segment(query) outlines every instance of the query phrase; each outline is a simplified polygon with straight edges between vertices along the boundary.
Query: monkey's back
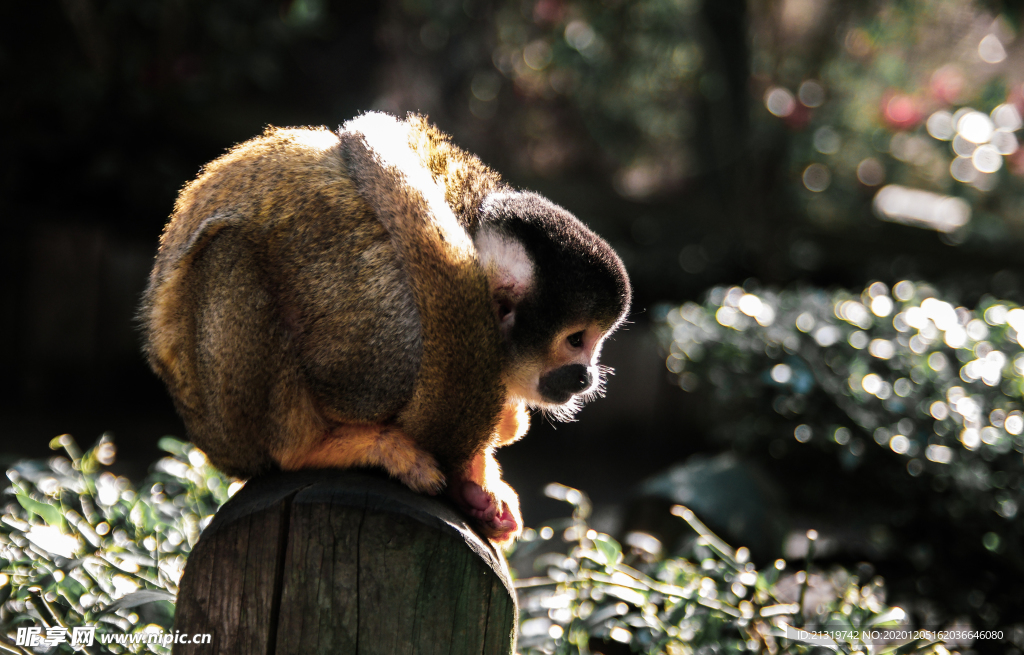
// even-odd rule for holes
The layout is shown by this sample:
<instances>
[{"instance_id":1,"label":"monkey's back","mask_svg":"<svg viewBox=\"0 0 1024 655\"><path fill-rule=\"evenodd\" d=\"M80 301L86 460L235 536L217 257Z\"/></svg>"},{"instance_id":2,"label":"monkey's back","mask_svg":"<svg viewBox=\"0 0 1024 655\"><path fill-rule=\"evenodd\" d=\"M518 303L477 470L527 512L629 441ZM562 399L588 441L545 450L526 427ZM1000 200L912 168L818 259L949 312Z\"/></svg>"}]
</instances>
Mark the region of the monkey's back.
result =
<instances>
[{"instance_id":1,"label":"monkey's back","mask_svg":"<svg viewBox=\"0 0 1024 655\"><path fill-rule=\"evenodd\" d=\"M360 197L345 168L336 134L326 130L285 130L270 128L264 135L243 144L208 165L198 179L183 188L163 237L142 310L147 323L147 353L153 366L167 384L192 438L220 469L245 478L267 469L278 456L321 436L327 421L378 423L391 420L408 401L415 385L423 348L416 302L387 232Z\"/></svg>"}]
</instances>

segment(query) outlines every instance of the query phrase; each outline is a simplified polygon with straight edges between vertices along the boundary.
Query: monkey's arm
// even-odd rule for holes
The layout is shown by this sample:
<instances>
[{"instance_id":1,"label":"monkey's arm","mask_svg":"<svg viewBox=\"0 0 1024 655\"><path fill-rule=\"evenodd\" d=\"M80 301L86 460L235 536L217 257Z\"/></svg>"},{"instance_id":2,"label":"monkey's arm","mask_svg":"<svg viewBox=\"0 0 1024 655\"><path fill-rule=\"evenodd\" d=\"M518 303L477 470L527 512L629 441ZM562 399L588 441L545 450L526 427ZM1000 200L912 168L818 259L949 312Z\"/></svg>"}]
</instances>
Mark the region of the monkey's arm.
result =
<instances>
[{"instance_id":1,"label":"monkey's arm","mask_svg":"<svg viewBox=\"0 0 1024 655\"><path fill-rule=\"evenodd\" d=\"M423 346L419 371L411 399L398 415L397 424L424 450L434 455L444 471L454 474L489 443L504 401L504 388L500 378L502 345L493 313L488 282L479 265L473 243L454 216L440 189L409 147L408 124L381 114L368 114L347 123L340 135L344 160L359 193L388 231L416 300Z\"/></svg>"},{"instance_id":2,"label":"monkey's arm","mask_svg":"<svg viewBox=\"0 0 1024 655\"><path fill-rule=\"evenodd\" d=\"M525 434L529 426L529 416L524 403L518 402L504 407L490 445L471 460L461 476L450 485L448 495L469 514L478 520L485 535L499 544L511 544L521 533L523 525L518 498L514 490L502 480L500 467L494 456L494 449L520 439Z\"/></svg>"}]
</instances>

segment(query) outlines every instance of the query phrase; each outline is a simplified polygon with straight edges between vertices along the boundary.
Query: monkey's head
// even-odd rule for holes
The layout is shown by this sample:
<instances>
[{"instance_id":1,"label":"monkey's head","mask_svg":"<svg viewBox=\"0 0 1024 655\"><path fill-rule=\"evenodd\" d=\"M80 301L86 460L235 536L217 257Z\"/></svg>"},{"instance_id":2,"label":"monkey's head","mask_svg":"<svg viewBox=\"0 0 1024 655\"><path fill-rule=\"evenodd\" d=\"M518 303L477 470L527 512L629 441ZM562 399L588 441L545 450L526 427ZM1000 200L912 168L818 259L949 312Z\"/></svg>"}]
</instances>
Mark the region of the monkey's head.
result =
<instances>
[{"instance_id":1,"label":"monkey's head","mask_svg":"<svg viewBox=\"0 0 1024 655\"><path fill-rule=\"evenodd\" d=\"M490 281L496 314L507 353L505 384L511 397L543 410L559 420L570 420L584 402L602 393L604 378L611 370L598 364L604 339L622 324L630 307L631 289L623 263L609 245L567 211L535 193L499 192L490 194L483 203L474 240L482 264Z\"/></svg>"}]
</instances>

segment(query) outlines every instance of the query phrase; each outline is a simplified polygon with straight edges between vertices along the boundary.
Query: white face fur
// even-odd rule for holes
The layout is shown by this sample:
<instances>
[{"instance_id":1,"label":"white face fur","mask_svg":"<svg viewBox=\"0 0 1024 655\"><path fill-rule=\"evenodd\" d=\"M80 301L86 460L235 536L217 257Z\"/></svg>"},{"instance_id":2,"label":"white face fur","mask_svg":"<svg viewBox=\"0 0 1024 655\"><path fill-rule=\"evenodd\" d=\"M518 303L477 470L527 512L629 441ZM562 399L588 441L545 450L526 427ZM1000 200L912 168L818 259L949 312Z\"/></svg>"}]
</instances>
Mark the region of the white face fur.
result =
<instances>
[{"instance_id":1,"label":"white face fur","mask_svg":"<svg viewBox=\"0 0 1024 655\"><path fill-rule=\"evenodd\" d=\"M507 313L499 312L502 334L506 336L515 319L514 307L525 295L533 285L535 264L522 244L513 238L490 226L481 226L474 240L481 266L489 279L492 292L497 297L502 297L510 303Z\"/></svg>"}]
</instances>

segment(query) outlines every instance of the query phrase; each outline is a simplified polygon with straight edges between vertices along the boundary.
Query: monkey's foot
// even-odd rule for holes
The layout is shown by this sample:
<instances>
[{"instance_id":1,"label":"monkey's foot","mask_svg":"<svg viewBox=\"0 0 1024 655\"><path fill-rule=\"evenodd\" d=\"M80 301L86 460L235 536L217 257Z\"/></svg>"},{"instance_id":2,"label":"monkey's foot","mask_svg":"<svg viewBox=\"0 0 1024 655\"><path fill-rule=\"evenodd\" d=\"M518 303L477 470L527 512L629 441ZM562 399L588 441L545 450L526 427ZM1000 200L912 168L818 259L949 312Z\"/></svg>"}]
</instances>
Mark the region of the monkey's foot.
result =
<instances>
[{"instance_id":1,"label":"monkey's foot","mask_svg":"<svg viewBox=\"0 0 1024 655\"><path fill-rule=\"evenodd\" d=\"M511 543L521 531L521 519L514 505L499 498L494 494L487 491L473 480L463 480L457 489L452 489L450 494L457 504L470 516L474 519L480 530L487 538L500 544Z\"/></svg>"},{"instance_id":2,"label":"monkey's foot","mask_svg":"<svg viewBox=\"0 0 1024 655\"><path fill-rule=\"evenodd\" d=\"M404 433L392 427L377 425L368 426L346 425L334 428L322 441L306 452L293 454L279 460L283 470L296 470L310 468L349 468L366 466L383 468L392 476L414 491L435 496L444 487L445 479L432 456L424 451Z\"/></svg>"},{"instance_id":3,"label":"monkey's foot","mask_svg":"<svg viewBox=\"0 0 1024 655\"><path fill-rule=\"evenodd\" d=\"M396 466L385 467L391 475L414 491L429 495L437 495L443 488L445 479L432 457L426 456L408 460Z\"/></svg>"},{"instance_id":4,"label":"monkey's foot","mask_svg":"<svg viewBox=\"0 0 1024 655\"><path fill-rule=\"evenodd\" d=\"M500 478L500 469L490 452L477 455L462 474L449 482L447 494L462 510L474 520L483 535L500 546L510 545L521 532L522 522L517 495L511 487Z\"/></svg>"}]
</instances>

